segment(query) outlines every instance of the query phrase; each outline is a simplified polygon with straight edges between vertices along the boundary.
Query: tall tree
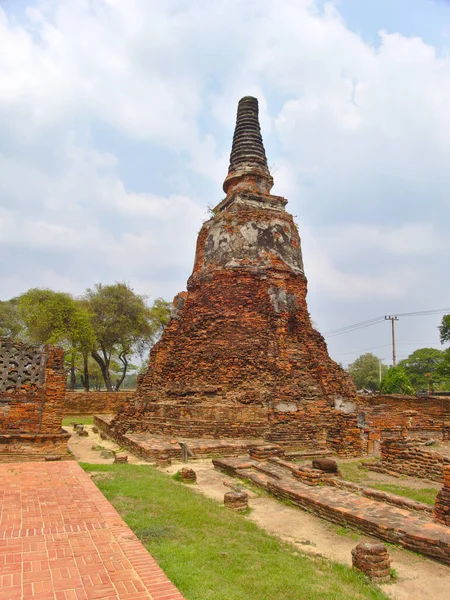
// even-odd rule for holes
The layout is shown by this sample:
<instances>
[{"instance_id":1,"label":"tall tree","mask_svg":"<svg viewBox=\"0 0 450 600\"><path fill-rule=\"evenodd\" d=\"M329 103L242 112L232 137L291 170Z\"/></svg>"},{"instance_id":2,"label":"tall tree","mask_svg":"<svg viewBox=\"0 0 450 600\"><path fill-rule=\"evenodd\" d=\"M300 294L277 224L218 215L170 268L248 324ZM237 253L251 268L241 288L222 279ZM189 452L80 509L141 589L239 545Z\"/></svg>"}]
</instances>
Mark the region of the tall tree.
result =
<instances>
[{"instance_id":1,"label":"tall tree","mask_svg":"<svg viewBox=\"0 0 450 600\"><path fill-rule=\"evenodd\" d=\"M413 394L413 389L411 383L402 368L398 366L394 367L391 367L383 378L381 383L380 390L382 393L391 394Z\"/></svg>"},{"instance_id":2,"label":"tall tree","mask_svg":"<svg viewBox=\"0 0 450 600\"><path fill-rule=\"evenodd\" d=\"M165 302L159 298L150 309L146 305L144 297L136 294L126 283L117 283L113 285L98 284L92 289L88 289L85 298L89 305L92 325L96 336L96 348L90 353L100 368L108 391L118 390L126 375L131 355L136 352L143 352L155 339L168 319L167 312L164 308ZM122 365L122 370L113 387L111 368L111 361L115 355Z\"/></svg>"},{"instance_id":3,"label":"tall tree","mask_svg":"<svg viewBox=\"0 0 450 600\"><path fill-rule=\"evenodd\" d=\"M439 327L440 335L440 340L443 345L446 342L450 342L450 314L448 315L444 315L442 319L441 324Z\"/></svg>"},{"instance_id":4,"label":"tall tree","mask_svg":"<svg viewBox=\"0 0 450 600\"><path fill-rule=\"evenodd\" d=\"M89 313L83 305L75 300L70 294L44 289L33 288L20 296L18 301L19 311L25 325L27 338L36 343L45 344L61 344L66 350L66 360L69 364L70 380L69 388L74 389L75 385L77 356L86 354L93 346L95 338L93 329L91 325Z\"/></svg>"},{"instance_id":5,"label":"tall tree","mask_svg":"<svg viewBox=\"0 0 450 600\"><path fill-rule=\"evenodd\" d=\"M7 301L0 301L0 337L19 338L23 332L25 326L19 312L18 302L18 298L14 298Z\"/></svg>"},{"instance_id":6,"label":"tall tree","mask_svg":"<svg viewBox=\"0 0 450 600\"><path fill-rule=\"evenodd\" d=\"M443 374L443 369L446 358L445 353L438 349L434 348L422 348L415 351L403 360L399 361L398 366L402 368L408 377L414 389L417 391L428 389L429 378L435 387L441 387L447 385Z\"/></svg>"},{"instance_id":7,"label":"tall tree","mask_svg":"<svg viewBox=\"0 0 450 600\"><path fill-rule=\"evenodd\" d=\"M354 381L357 388L360 389L368 389L374 391L379 390L380 384L380 371L382 376L386 374L388 370L387 366L381 364L380 359L371 353L364 353L348 366L348 371Z\"/></svg>"}]
</instances>

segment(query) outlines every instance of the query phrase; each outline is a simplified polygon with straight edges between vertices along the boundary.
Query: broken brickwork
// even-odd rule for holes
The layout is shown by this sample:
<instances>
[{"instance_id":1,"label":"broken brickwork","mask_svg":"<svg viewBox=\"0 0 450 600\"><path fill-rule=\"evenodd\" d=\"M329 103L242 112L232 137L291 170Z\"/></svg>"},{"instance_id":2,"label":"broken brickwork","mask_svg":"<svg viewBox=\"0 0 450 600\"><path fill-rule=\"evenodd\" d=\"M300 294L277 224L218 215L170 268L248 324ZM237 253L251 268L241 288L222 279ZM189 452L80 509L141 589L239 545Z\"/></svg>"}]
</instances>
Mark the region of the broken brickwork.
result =
<instances>
[{"instance_id":1,"label":"broken brickwork","mask_svg":"<svg viewBox=\"0 0 450 600\"><path fill-rule=\"evenodd\" d=\"M367 441L367 449L369 453L374 453L374 442L377 442L377 448L382 440L407 436L411 438L421 439L448 440L450 428L450 398L434 396L430 397L419 397L403 395L390 395L375 394L357 396L354 410L358 415L363 433Z\"/></svg>"},{"instance_id":2,"label":"broken brickwork","mask_svg":"<svg viewBox=\"0 0 450 600\"><path fill-rule=\"evenodd\" d=\"M66 454L67 441L70 436L61 429L63 415L66 378L64 367L64 352L61 348L47 347L43 350L39 348L0 338L0 460L31 459L48 455L61 455Z\"/></svg>"},{"instance_id":3,"label":"broken brickwork","mask_svg":"<svg viewBox=\"0 0 450 600\"><path fill-rule=\"evenodd\" d=\"M390 569L391 561L385 544L360 543L352 551L352 567L362 572L371 579L377 583L381 583L389 581L391 577L391 573Z\"/></svg>"},{"instance_id":4,"label":"broken brickwork","mask_svg":"<svg viewBox=\"0 0 450 600\"><path fill-rule=\"evenodd\" d=\"M115 433L140 432L190 437L237 438L260 437L286 448L313 447L329 447L344 455L358 455L361 451L361 437L356 415L344 415L334 407L355 397L356 391L347 374L329 357L324 339L312 326L306 303L307 281L304 272L300 239L293 217L285 211L286 199L269 194L273 181L268 169L259 127L257 100L246 96L240 101L228 175L224 184L225 198L214 209L212 218L204 223L198 237L194 268L185 291L175 298L173 316L158 344L152 350L148 370L139 383L135 396L128 401L110 425Z\"/></svg>"},{"instance_id":5,"label":"broken brickwork","mask_svg":"<svg viewBox=\"0 0 450 600\"><path fill-rule=\"evenodd\" d=\"M434 507L434 517L436 521L441 523L450 527L450 465L446 465L443 470L443 486L437 495Z\"/></svg>"},{"instance_id":6,"label":"broken brickwork","mask_svg":"<svg viewBox=\"0 0 450 600\"><path fill-rule=\"evenodd\" d=\"M384 440L381 444L381 462L371 466L373 470L378 470L384 472L400 473L414 477L422 478L442 482L444 467L450 466L450 457L438 452L431 450L426 447L420 446L418 440L407 438L405 439L390 439Z\"/></svg>"},{"instance_id":7,"label":"broken brickwork","mask_svg":"<svg viewBox=\"0 0 450 600\"><path fill-rule=\"evenodd\" d=\"M133 395L134 391L120 391L116 392L98 391L91 391L87 392L82 390L78 390L72 391L66 390L64 405L64 416L78 415L111 414L115 414L125 402L129 396Z\"/></svg>"}]
</instances>

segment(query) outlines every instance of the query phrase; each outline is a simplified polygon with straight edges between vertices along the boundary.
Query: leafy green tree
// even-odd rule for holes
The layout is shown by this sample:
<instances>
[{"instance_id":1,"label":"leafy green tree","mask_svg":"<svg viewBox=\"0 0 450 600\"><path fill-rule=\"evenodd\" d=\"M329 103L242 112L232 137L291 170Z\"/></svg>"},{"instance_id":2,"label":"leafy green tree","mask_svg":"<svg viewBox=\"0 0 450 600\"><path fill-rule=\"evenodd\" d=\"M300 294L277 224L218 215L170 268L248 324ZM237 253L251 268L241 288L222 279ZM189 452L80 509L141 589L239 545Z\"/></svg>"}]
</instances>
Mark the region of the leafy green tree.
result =
<instances>
[{"instance_id":1,"label":"leafy green tree","mask_svg":"<svg viewBox=\"0 0 450 600\"><path fill-rule=\"evenodd\" d=\"M130 358L134 352L142 353L157 339L169 317L168 304L161 299L156 300L151 309L147 307L144 296L137 295L126 283L117 283L113 285L98 284L92 289L88 289L85 295L91 316L91 321L96 337L96 345L91 355L100 367L105 382L106 390L111 391L119 389L127 373ZM111 362L116 356L122 368L113 388Z\"/></svg>"},{"instance_id":2,"label":"leafy green tree","mask_svg":"<svg viewBox=\"0 0 450 600\"><path fill-rule=\"evenodd\" d=\"M405 359L400 361L398 364L403 370L408 377L414 389L417 391L428 389L428 374L434 387L445 387L446 382L444 364L446 361L446 356L444 352L435 348L422 348L415 351Z\"/></svg>"},{"instance_id":3,"label":"leafy green tree","mask_svg":"<svg viewBox=\"0 0 450 600\"><path fill-rule=\"evenodd\" d=\"M441 325L439 326L440 336L440 340L443 345L446 342L450 342L450 314L448 315L444 315L442 319Z\"/></svg>"},{"instance_id":4,"label":"leafy green tree","mask_svg":"<svg viewBox=\"0 0 450 600\"><path fill-rule=\"evenodd\" d=\"M21 337L25 326L20 315L17 298L14 298L7 301L0 301L0 337L7 337L16 339Z\"/></svg>"},{"instance_id":5,"label":"leafy green tree","mask_svg":"<svg viewBox=\"0 0 450 600\"><path fill-rule=\"evenodd\" d=\"M153 346L158 341L162 334L166 325L170 321L171 313L172 304L161 298L157 298L153 303L149 310L150 325L151 331L151 342Z\"/></svg>"},{"instance_id":6,"label":"leafy green tree","mask_svg":"<svg viewBox=\"0 0 450 600\"><path fill-rule=\"evenodd\" d=\"M87 356L95 341L94 333L90 320L90 316L85 306L73 298L70 294L44 289L32 288L18 298L19 311L25 325L27 339L35 343L42 344L60 344L66 349L66 361L69 365L70 377L69 389L74 389L76 378L76 362L78 355ZM87 378L87 390L89 388Z\"/></svg>"},{"instance_id":7,"label":"leafy green tree","mask_svg":"<svg viewBox=\"0 0 450 600\"><path fill-rule=\"evenodd\" d=\"M388 371L381 381L380 392L388 394L413 394L413 389L410 380L406 374L400 366L390 367Z\"/></svg>"},{"instance_id":8,"label":"leafy green tree","mask_svg":"<svg viewBox=\"0 0 450 600\"><path fill-rule=\"evenodd\" d=\"M354 381L357 389L368 389L374 391L379 390L380 384L380 359L371 353L364 353L348 366L348 371ZM381 365L381 376L385 375L389 368L385 365Z\"/></svg>"}]
</instances>

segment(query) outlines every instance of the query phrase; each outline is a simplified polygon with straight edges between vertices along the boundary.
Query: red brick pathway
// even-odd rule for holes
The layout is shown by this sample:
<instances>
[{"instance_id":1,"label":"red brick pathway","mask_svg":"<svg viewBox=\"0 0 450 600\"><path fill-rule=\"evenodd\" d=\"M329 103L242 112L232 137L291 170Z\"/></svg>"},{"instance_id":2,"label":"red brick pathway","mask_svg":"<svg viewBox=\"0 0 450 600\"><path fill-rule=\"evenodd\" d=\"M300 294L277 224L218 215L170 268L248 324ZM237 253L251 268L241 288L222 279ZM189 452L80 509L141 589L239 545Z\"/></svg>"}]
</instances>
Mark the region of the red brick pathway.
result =
<instances>
[{"instance_id":1,"label":"red brick pathway","mask_svg":"<svg viewBox=\"0 0 450 600\"><path fill-rule=\"evenodd\" d=\"M77 600L81 599L184 600L182 596L88 476L75 461L59 463L43 463L31 462L0 465L0 600L33 599Z\"/></svg>"}]
</instances>

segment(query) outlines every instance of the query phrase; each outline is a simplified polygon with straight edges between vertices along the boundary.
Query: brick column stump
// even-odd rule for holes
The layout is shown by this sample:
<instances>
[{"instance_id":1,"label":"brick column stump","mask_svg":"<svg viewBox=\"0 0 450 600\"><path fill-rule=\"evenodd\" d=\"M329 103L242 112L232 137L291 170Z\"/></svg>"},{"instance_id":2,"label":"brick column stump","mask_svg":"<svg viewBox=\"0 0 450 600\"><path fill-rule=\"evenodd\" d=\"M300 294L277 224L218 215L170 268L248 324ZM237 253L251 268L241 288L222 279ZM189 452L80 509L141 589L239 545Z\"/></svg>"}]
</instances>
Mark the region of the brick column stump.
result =
<instances>
[{"instance_id":1,"label":"brick column stump","mask_svg":"<svg viewBox=\"0 0 450 600\"><path fill-rule=\"evenodd\" d=\"M197 477L196 472L192 469L188 467L183 467L179 472L180 477L181 481L185 482L186 483L196 483L197 479Z\"/></svg>"},{"instance_id":2,"label":"brick column stump","mask_svg":"<svg viewBox=\"0 0 450 600\"><path fill-rule=\"evenodd\" d=\"M248 507L248 493L244 492L231 491L224 494L224 505L229 508L238 512L244 512Z\"/></svg>"},{"instance_id":3,"label":"brick column stump","mask_svg":"<svg viewBox=\"0 0 450 600\"><path fill-rule=\"evenodd\" d=\"M351 551L352 555L352 567L362 572L372 580L377 583L387 582L391 579L390 568L391 561L385 544L378 544L360 543Z\"/></svg>"},{"instance_id":4,"label":"brick column stump","mask_svg":"<svg viewBox=\"0 0 450 600\"><path fill-rule=\"evenodd\" d=\"M124 453L116 453L114 457L114 463L125 464L123 463L128 463L128 455Z\"/></svg>"},{"instance_id":5,"label":"brick column stump","mask_svg":"<svg viewBox=\"0 0 450 600\"><path fill-rule=\"evenodd\" d=\"M284 456L284 452L279 445L265 445L263 446L253 446L249 448L249 458L256 460L265 460L270 457L279 456Z\"/></svg>"},{"instance_id":6,"label":"brick column stump","mask_svg":"<svg viewBox=\"0 0 450 600\"><path fill-rule=\"evenodd\" d=\"M450 466L446 466L443 470L443 476L444 482L443 486L437 495L434 507L434 517L436 521L450 527Z\"/></svg>"}]
</instances>

